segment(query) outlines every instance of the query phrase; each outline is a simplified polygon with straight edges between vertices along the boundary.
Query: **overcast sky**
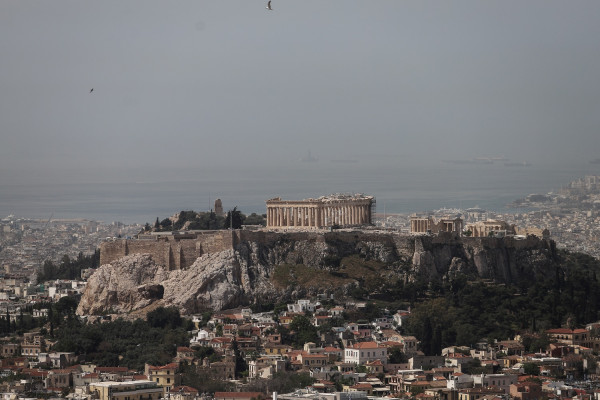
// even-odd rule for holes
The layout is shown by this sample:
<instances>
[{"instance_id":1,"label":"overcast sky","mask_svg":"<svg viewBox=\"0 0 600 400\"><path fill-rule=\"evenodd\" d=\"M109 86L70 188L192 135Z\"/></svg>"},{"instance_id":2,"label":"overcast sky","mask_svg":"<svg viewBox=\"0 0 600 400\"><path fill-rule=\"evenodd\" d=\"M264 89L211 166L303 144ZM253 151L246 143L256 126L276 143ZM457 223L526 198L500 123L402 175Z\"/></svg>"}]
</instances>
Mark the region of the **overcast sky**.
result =
<instances>
[{"instance_id":1,"label":"overcast sky","mask_svg":"<svg viewBox=\"0 0 600 400\"><path fill-rule=\"evenodd\" d=\"M504 155L512 161L547 162L587 162L600 156L600 2L555 0L441 1L413 0L272 0L273 12L261 0L177 1L152 0L54 1L3 0L0 5L0 180L45 176L50 180L66 168L81 174L108 168L180 167L193 168L226 165L273 165L297 162L309 151L321 160L356 159L374 164L392 159L413 162Z\"/></svg>"}]
</instances>

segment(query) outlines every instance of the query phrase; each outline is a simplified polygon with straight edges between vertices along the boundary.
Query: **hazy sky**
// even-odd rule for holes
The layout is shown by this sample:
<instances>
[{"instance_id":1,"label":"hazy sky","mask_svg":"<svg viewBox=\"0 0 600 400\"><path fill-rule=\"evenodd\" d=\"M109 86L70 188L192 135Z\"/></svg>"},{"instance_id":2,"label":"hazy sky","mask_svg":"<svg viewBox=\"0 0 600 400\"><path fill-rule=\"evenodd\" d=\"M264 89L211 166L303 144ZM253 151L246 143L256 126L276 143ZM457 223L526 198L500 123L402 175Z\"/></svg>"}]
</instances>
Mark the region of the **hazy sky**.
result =
<instances>
[{"instance_id":1,"label":"hazy sky","mask_svg":"<svg viewBox=\"0 0 600 400\"><path fill-rule=\"evenodd\" d=\"M44 178L51 180L67 168L82 179L92 170L175 166L191 168L227 165L274 165L296 162L309 151L321 160L354 159L372 163L398 161L416 162L503 155L514 161L547 162L560 161L587 162L600 156L600 1L547 0L449 1L406 0L272 0L273 11L266 10L264 0L124 1L45 1L7 0L0 2L0 180Z\"/></svg>"}]
</instances>

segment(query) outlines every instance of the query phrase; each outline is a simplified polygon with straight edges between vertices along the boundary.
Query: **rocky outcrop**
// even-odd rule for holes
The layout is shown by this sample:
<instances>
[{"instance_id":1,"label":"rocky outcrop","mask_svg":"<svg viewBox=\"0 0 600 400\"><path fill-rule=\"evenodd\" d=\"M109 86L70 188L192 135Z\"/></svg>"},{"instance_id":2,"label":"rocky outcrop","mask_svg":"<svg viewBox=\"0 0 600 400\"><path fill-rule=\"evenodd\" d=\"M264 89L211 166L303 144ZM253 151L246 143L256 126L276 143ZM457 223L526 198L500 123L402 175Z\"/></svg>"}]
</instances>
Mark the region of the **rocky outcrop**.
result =
<instances>
[{"instance_id":1,"label":"rocky outcrop","mask_svg":"<svg viewBox=\"0 0 600 400\"><path fill-rule=\"evenodd\" d=\"M164 289L160 283L168 278L168 274L164 268L155 264L148 254L134 255L125 257L112 264L101 266L88 280L85 291L78 308L84 310L83 314L98 314L112 311L119 312L128 312L135 308L142 308L164 297Z\"/></svg>"},{"instance_id":2,"label":"rocky outcrop","mask_svg":"<svg viewBox=\"0 0 600 400\"><path fill-rule=\"evenodd\" d=\"M325 284L315 287L283 287L274 285L273 278L277 265L303 265L318 271L328 270L330 260L356 255L365 260L375 260L392 268L387 273L404 274L409 280L418 277L434 280L447 279L462 273L508 283L550 268L556 261L554 242L531 237L525 240L486 238L461 238L452 235L430 236L414 236L364 231L323 233L274 233L239 236L230 249L201 255L188 269L169 271L149 254L132 254L100 267L90 278L78 308L78 314L85 315L110 312L125 313L141 310L151 305L177 306L184 314L195 313L207 309L220 310L258 301L265 302L288 300L327 289ZM337 287L330 290L344 289Z\"/></svg>"}]
</instances>

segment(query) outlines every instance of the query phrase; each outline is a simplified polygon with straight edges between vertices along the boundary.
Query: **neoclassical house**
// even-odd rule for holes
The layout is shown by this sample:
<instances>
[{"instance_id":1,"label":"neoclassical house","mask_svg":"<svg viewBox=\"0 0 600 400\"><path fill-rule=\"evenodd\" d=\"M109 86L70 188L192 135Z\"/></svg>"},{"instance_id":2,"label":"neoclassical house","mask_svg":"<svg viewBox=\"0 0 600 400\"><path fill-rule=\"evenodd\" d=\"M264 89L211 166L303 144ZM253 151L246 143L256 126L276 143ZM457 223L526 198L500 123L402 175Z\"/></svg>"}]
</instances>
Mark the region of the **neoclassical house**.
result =
<instances>
[{"instance_id":1,"label":"neoclassical house","mask_svg":"<svg viewBox=\"0 0 600 400\"><path fill-rule=\"evenodd\" d=\"M337 226L341 227L366 225L371 224L373 215L372 208L375 203L374 197L360 194L349 195L343 194L334 194L315 199L295 200L283 200L279 197L267 200L267 228L282 229L316 229Z\"/></svg>"}]
</instances>

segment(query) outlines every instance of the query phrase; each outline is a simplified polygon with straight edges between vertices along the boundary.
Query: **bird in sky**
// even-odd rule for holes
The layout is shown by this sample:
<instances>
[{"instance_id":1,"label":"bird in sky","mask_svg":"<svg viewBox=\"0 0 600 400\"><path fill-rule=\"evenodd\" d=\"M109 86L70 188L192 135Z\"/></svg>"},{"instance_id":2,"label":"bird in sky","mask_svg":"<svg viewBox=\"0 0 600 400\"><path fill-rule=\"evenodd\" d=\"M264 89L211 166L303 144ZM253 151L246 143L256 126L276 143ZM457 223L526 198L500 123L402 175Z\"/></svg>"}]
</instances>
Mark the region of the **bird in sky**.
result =
<instances>
[{"instance_id":1,"label":"bird in sky","mask_svg":"<svg viewBox=\"0 0 600 400\"><path fill-rule=\"evenodd\" d=\"M92 93L94 89L92 88L91 88L89 93Z\"/></svg>"},{"instance_id":2,"label":"bird in sky","mask_svg":"<svg viewBox=\"0 0 600 400\"><path fill-rule=\"evenodd\" d=\"M271 2L271 0L269 0L266 8L267 9L272 11Z\"/></svg>"}]
</instances>

